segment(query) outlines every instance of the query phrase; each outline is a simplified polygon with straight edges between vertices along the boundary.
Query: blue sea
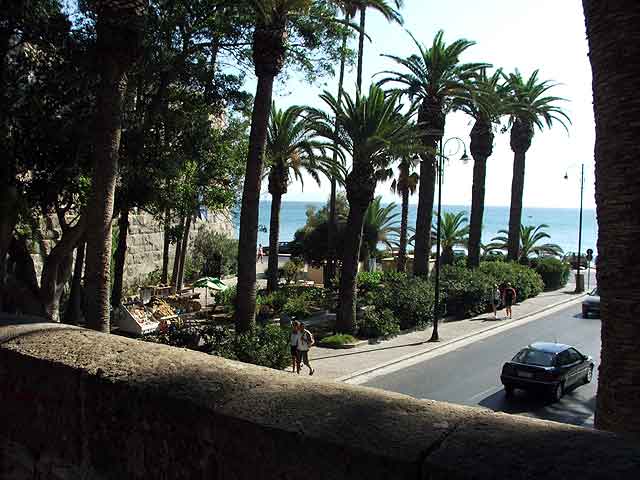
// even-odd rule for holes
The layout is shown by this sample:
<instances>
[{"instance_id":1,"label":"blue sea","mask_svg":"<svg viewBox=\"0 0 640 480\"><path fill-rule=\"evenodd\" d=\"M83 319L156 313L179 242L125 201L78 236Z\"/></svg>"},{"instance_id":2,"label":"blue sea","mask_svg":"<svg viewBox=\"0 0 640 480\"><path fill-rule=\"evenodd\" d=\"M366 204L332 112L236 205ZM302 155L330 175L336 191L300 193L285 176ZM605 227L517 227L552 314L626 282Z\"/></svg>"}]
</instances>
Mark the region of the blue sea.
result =
<instances>
[{"instance_id":1,"label":"blue sea","mask_svg":"<svg viewBox=\"0 0 640 480\"><path fill-rule=\"evenodd\" d=\"M549 225L547 232L552 238L547 242L559 244L565 251L578 251L578 235L579 209L549 208L525 208L523 210L522 224L533 225L545 224ZM295 231L306 224L306 209L311 206L320 209L326 203L322 202L285 201L282 203L280 229L280 241L289 241L293 239ZM508 229L509 207L497 207L485 206L482 243L488 243L502 229ZM591 247L596 253L597 227L595 210L591 209L584 209L583 215L582 252ZM259 232L258 242L268 246L270 206L270 200L260 201L259 224L268 230ZM443 211L454 212L465 211L469 217L470 206L443 205ZM409 224L415 226L417 205L411 204L409 210ZM398 215L401 209L398 205Z\"/></svg>"}]
</instances>

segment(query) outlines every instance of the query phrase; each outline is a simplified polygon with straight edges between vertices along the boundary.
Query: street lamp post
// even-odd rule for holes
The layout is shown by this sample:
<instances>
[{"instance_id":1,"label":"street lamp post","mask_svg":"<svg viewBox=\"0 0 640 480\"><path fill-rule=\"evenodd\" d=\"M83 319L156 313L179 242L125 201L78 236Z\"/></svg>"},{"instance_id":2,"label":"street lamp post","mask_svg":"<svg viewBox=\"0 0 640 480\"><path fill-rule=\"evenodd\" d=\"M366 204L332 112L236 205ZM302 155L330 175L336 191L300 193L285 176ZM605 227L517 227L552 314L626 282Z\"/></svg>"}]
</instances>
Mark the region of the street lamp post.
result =
<instances>
[{"instance_id":1,"label":"street lamp post","mask_svg":"<svg viewBox=\"0 0 640 480\"><path fill-rule=\"evenodd\" d=\"M584 278L581 272L581 250L583 215L583 203L584 181L584 162L581 165L580 190L580 200L579 221L578 244L578 256L577 260L576 277L576 284L575 293L580 293L584 292ZM568 179L568 173L565 174L565 179Z\"/></svg>"},{"instance_id":2,"label":"street lamp post","mask_svg":"<svg viewBox=\"0 0 640 480\"><path fill-rule=\"evenodd\" d=\"M463 148L463 153L461 160L466 163L468 159L465 142L458 137L452 137L443 142L440 139L439 146L439 150L437 167L438 185L438 199L437 214L436 237L436 257L435 268L434 291L434 315L432 335L429 342L439 342L439 337L438 327L439 321L440 299L440 264L441 242L441 218L442 196L442 181L444 165L444 149L451 140L456 140ZM458 148L454 154L460 149Z\"/></svg>"}]
</instances>

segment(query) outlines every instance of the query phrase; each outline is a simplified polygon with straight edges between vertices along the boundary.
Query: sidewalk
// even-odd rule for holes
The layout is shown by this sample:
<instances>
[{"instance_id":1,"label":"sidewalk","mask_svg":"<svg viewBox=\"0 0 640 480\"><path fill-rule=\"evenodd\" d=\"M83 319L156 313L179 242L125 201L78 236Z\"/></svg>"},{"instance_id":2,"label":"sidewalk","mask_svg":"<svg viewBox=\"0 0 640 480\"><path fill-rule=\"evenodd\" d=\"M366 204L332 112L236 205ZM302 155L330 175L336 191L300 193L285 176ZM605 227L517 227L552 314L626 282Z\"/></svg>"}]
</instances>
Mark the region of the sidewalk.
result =
<instances>
[{"instance_id":1,"label":"sidewalk","mask_svg":"<svg viewBox=\"0 0 640 480\"><path fill-rule=\"evenodd\" d=\"M420 355L458 341L466 340L476 335L514 323L560 305L567 305L581 302L584 294L574 294L575 284L569 282L564 289L544 293L513 306L513 319L505 319L504 309L498 312L498 320L493 319L493 314L486 314L464 320L450 321L442 321L439 325L439 334L441 341L436 343L428 343L432 331L431 327L424 330L401 335L377 344L369 344L346 350L338 350L319 347L311 349L310 356L318 377L340 381L346 381L362 374L376 370L396 361L404 360L408 357Z\"/></svg>"}]
</instances>

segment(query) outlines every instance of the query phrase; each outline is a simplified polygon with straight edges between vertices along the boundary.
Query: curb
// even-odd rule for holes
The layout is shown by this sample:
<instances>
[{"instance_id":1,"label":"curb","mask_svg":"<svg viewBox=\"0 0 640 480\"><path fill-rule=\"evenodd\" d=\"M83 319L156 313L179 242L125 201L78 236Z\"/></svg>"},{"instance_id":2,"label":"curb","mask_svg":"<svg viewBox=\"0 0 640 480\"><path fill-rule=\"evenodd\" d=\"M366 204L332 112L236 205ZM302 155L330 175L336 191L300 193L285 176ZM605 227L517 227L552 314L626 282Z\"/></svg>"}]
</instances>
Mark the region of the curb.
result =
<instances>
[{"instance_id":1,"label":"curb","mask_svg":"<svg viewBox=\"0 0 640 480\"><path fill-rule=\"evenodd\" d=\"M433 348L423 350L409 354L387 362L339 377L334 379L334 381L341 382L347 382L361 376L369 374L376 371L421 355L435 351L451 345L497 329L503 328L508 325L510 325L555 308L561 306L580 302L587 294L586 292L576 297L549 305L534 312L529 313L510 322L498 324L477 332L460 337L444 342ZM420 343L428 343L428 341L424 341Z\"/></svg>"}]
</instances>

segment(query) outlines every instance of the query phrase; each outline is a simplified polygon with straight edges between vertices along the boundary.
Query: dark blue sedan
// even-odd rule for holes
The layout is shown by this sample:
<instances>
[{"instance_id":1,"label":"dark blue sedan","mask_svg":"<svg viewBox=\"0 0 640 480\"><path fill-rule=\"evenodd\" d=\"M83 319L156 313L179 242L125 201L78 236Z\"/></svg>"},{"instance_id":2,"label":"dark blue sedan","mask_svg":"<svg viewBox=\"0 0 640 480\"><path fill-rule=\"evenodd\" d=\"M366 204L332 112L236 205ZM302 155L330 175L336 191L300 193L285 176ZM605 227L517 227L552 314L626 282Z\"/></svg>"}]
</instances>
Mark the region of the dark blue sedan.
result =
<instances>
[{"instance_id":1,"label":"dark blue sedan","mask_svg":"<svg viewBox=\"0 0 640 480\"><path fill-rule=\"evenodd\" d=\"M511 361L506 362L502 369L501 380L507 395L511 396L516 388L534 392L539 392L549 396L552 401L558 401L567 390L591 382L593 374L594 363L592 358L579 352L576 348L563 344L543 342L536 342L518 352Z\"/></svg>"}]
</instances>

